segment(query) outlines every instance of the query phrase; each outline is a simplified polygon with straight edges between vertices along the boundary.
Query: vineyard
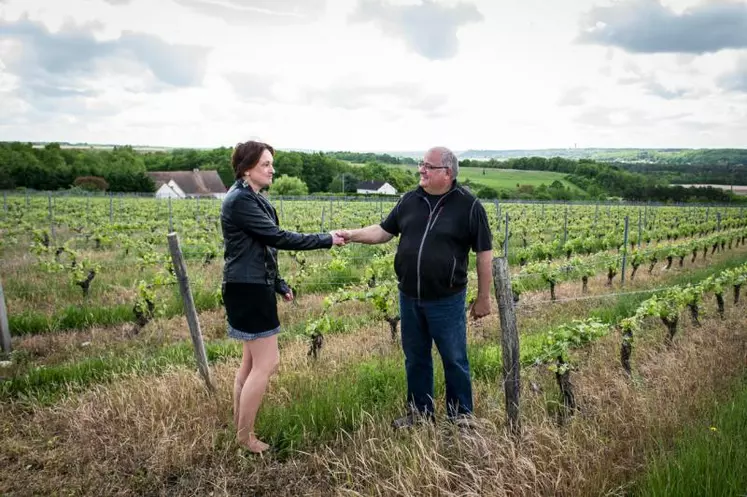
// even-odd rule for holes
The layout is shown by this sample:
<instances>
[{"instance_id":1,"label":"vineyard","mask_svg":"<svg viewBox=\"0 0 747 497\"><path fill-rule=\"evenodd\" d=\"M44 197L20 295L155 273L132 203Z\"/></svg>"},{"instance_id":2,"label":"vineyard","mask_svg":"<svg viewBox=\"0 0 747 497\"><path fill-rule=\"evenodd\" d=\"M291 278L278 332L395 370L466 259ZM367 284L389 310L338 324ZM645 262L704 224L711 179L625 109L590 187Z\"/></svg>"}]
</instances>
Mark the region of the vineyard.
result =
<instances>
[{"instance_id":1,"label":"vineyard","mask_svg":"<svg viewBox=\"0 0 747 497\"><path fill-rule=\"evenodd\" d=\"M696 409L698 399L723 392L729 379L743 374L747 331L742 287L747 281L747 212L739 207L484 202L493 234L494 256L507 258L520 337L522 442L506 434L498 306L490 317L468 324L469 354L479 429L460 439L443 427L393 436L388 423L401 412L406 389L399 335L398 293L392 264L397 242L373 246L352 244L325 251L279 253L280 272L298 298L291 304L279 304L281 364L258 418L257 429L275 450L263 460L238 453L230 420L233 373L241 355L240 343L227 339L221 293L223 251L218 199L163 200L120 196L77 197L7 193L0 214L0 274L13 350L0 356L0 466L0 493L134 494L379 495L597 495L623 488L646 462L634 455L652 436L672 432ZM310 233L378 224L394 206L396 199L270 198L285 229ZM217 391L205 390L199 377L167 234L177 232ZM475 260L471 253L468 306L476 296ZM436 367L436 395L444 396L443 373Z\"/></svg>"}]
</instances>

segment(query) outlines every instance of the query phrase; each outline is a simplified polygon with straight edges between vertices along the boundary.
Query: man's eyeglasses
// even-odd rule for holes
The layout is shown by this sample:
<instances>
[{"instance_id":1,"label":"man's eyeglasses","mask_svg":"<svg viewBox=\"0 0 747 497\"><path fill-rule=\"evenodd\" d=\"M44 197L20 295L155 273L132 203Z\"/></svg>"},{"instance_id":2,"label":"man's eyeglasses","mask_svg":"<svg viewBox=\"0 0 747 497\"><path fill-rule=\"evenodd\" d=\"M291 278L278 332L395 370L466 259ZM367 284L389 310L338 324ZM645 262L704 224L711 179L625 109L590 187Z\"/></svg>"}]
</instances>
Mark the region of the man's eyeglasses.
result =
<instances>
[{"instance_id":1,"label":"man's eyeglasses","mask_svg":"<svg viewBox=\"0 0 747 497\"><path fill-rule=\"evenodd\" d=\"M423 168L429 171L440 169L451 169L447 166L434 166L427 163L427 162L422 161L418 163L418 168Z\"/></svg>"}]
</instances>

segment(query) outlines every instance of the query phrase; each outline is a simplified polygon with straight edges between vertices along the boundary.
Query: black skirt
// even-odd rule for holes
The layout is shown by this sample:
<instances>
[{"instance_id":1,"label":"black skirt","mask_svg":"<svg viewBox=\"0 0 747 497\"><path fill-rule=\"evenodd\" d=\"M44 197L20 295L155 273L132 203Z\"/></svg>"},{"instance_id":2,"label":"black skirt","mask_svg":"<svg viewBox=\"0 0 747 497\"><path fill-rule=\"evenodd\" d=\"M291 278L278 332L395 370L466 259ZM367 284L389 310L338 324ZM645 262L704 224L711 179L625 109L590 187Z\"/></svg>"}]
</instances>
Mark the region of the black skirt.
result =
<instances>
[{"instance_id":1,"label":"black skirt","mask_svg":"<svg viewBox=\"0 0 747 497\"><path fill-rule=\"evenodd\" d=\"M279 333L280 325L277 310L277 298L272 286L260 284L224 282L222 289L228 324L228 333L230 337L245 340L267 337Z\"/></svg>"}]
</instances>

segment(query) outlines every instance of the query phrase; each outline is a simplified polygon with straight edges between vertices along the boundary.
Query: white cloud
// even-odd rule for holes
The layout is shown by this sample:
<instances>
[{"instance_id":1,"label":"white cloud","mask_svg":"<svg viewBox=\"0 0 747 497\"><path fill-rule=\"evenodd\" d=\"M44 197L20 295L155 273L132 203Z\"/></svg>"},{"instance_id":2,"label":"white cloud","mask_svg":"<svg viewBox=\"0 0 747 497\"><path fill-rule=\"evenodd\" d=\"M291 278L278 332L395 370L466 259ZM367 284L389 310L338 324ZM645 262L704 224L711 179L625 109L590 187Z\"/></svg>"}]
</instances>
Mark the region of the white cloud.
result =
<instances>
[{"instance_id":1,"label":"white cloud","mask_svg":"<svg viewBox=\"0 0 747 497\"><path fill-rule=\"evenodd\" d=\"M209 147L229 145L256 135L281 148L370 150L414 150L442 143L455 148L531 148L577 146L744 146L747 98L744 83L746 50L729 49L741 35L721 13L733 8L720 1L702 5L693 0L638 1L617 3L625 17L613 17L595 0L553 3L537 0L507 3L488 0L158 0L66 0L4 0L0 20L0 137L12 140L75 141ZM607 36L611 26L618 30L647 25L641 13L657 13L675 32L649 39L644 48ZM679 35L685 12L704 20L704 12L713 12L711 38L698 37L681 46ZM578 43L579 25L593 19L600 32L592 43Z\"/></svg>"},{"instance_id":2,"label":"white cloud","mask_svg":"<svg viewBox=\"0 0 747 497\"><path fill-rule=\"evenodd\" d=\"M350 17L352 22L373 22L379 26L385 34L404 40L408 47L424 57L435 60L452 58L457 55L458 49L457 31L462 25L482 21L483 17L475 5L470 3L460 3L453 6L444 5L431 0L421 0L422 3L414 5L393 5L383 0L359 0L358 8Z\"/></svg>"},{"instance_id":3,"label":"white cloud","mask_svg":"<svg viewBox=\"0 0 747 497\"><path fill-rule=\"evenodd\" d=\"M680 13L656 0L625 0L612 5L595 7L585 16L584 29L579 39L584 42L619 47L633 53L688 53L701 54L733 48L747 48L747 3L733 0L714 0L689 7Z\"/></svg>"}]
</instances>

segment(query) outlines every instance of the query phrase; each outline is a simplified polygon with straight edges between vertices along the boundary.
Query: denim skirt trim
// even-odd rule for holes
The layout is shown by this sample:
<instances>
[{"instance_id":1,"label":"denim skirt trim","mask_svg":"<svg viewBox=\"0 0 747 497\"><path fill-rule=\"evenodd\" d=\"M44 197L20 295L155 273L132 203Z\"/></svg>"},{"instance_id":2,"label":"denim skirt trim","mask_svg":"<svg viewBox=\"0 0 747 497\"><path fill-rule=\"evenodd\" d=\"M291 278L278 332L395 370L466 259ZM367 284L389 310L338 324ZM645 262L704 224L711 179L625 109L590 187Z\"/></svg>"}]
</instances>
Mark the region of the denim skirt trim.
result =
<instances>
[{"instance_id":1,"label":"denim skirt trim","mask_svg":"<svg viewBox=\"0 0 747 497\"><path fill-rule=\"evenodd\" d=\"M280 333L280 328L279 326L274 329L262 332L254 333L247 332L239 330L233 327L228 322L227 326L228 330L228 336L232 338L244 341L249 341L261 338L269 337Z\"/></svg>"}]
</instances>

